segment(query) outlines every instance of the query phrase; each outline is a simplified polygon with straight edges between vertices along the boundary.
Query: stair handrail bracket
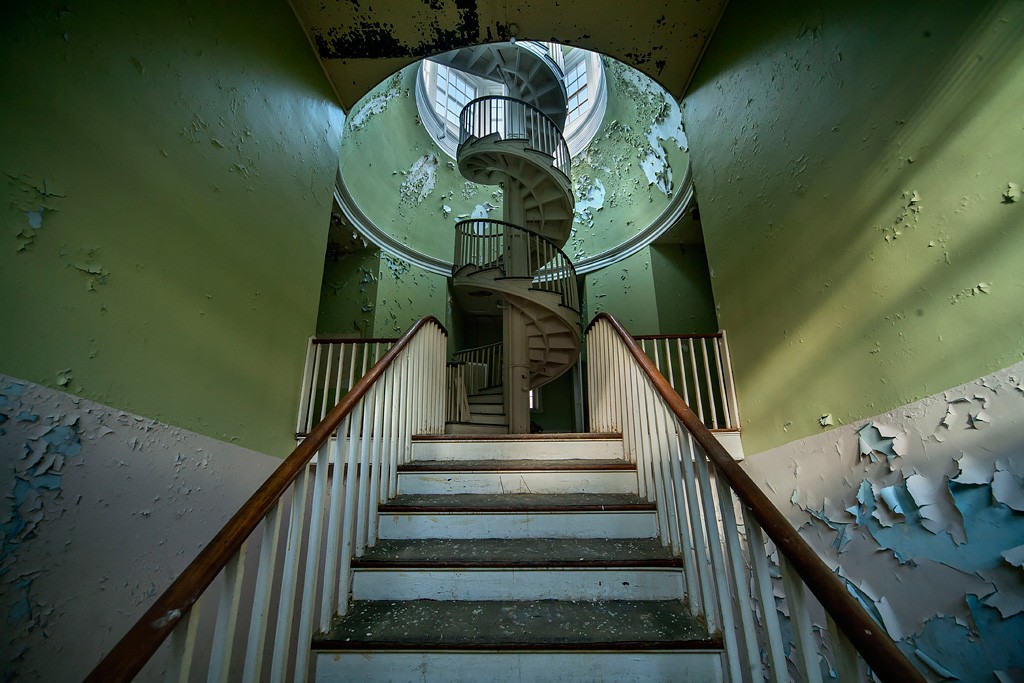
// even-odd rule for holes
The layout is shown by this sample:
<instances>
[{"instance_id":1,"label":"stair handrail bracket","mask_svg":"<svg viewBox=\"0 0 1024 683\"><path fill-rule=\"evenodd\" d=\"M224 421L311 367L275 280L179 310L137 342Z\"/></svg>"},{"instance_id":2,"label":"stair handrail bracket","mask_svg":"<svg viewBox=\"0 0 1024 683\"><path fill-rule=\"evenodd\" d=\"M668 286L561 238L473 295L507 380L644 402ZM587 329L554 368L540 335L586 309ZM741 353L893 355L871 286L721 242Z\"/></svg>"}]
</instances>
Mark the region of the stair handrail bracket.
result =
<instances>
[{"instance_id":1,"label":"stair handrail bracket","mask_svg":"<svg viewBox=\"0 0 1024 683\"><path fill-rule=\"evenodd\" d=\"M623 432L625 456L636 463L642 494L657 504L661 540L683 559L687 598L692 611L705 618L711 630L720 629L725 645L725 664L730 680L789 680L764 533L778 548L782 582L790 613L797 667L806 681L821 681L818 648L808 610L805 587L826 611L832 653L840 680L865 680L864 663L883 681L925 681L917 670L804 539L733 458L664 377L621 323L608 313L598 314L586 329L590 418L592 432Z\"/></svg>"},{"instance_id":2,"label":"stair handrail bracket","mask_svg":"<svg viewBox=\"0 0 1024 683\"><path fill-rule=\"evenodd\" d=\"M335 615L347 608L352 559L375 541L377 504L395 495L397 467L411 459L411 437L415 434L441 434L444 428L447 331L433 315L418 321L363 375L244 504L90 673L86 680L106 683L132 680L170 636L168 680L188 680L198 631L210 629L211 645L208 666L210 680L258 680L267 666L273 680L305 680L311 659L302 649L316 630L325 630ZM205 623L199 607L203 594L222 576L214 624ZM238 623L241 602L253 605L248 628ZM246 564L258 566L255 583L241 580ZM245 555L250 538L262 526L258 550ZM233 646L246 646L233 661Z\"/></svg>"}]
</instances>

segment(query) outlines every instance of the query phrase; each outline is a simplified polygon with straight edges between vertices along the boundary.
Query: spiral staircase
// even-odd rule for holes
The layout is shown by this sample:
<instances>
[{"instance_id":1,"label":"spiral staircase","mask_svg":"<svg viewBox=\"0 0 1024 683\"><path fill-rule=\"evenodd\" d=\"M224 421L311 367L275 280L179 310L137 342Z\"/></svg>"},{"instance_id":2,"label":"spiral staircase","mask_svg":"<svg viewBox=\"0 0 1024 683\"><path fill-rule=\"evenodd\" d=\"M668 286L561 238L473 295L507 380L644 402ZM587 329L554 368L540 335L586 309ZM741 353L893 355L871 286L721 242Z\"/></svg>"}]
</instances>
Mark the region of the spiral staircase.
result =
<instances>
[{"instance_id":1,"label":"spiral staircase","mask_svg":"<svg viewBox=\"0 0 1024 683\"><path fill-rule=\"evenodd\" d=\"M434 58L439 64L506 85L508 96L483 96L468 103L461 112L457 164L462 175L472 182L503 187L503 220L475 218L457 223L453 272L454 301L461 311L481 324L502 319L501 387L487 387L491 395L501 394L504 413L496 420L493 407L488 409L487 428L476 431L529 432L529 392L560 376L575 365L581 346L580 308L576 273L571 261L561 249L571 233L574 211L569 150L563 136L567 108L562 69L556 59L539 43L521 42L465 48ZM469 405L494 405L478 396L469 395Z\"/></svg>"}]
</instances>

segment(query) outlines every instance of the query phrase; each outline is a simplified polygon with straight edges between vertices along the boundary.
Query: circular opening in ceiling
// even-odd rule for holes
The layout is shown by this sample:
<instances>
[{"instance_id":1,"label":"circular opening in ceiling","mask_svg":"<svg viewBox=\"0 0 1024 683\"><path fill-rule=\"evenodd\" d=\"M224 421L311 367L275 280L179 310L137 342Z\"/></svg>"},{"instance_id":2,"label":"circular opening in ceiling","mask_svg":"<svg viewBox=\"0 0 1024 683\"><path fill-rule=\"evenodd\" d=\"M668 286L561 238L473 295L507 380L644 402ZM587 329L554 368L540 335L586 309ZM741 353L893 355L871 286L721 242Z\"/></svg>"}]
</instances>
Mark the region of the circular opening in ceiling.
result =
<instances>
[{"instance_id":1,"label":"circular opening in ceiling","mask_svg":"<svg viewBox=\"0 0 1024 683\"><path fill-rule=\"evenodd\" d=\"M485 48L508 51L509 43L463 48L461 56L442 55L404 67L367 93L348 113L340 153L335 198L348 226L386 252L434 273L451 273L457 222L472 218L503 218L503 186L474 183L461 174L456 158L460 115L466 103L480 97L501 98L505 85L496 77L472 90L455 79L466 79L451 67L467 66L479 73L483 68L472 64L467 51ZM604 268L635 253L663 235L678 222L693 198L688 151L679 106L671 95L649 77L610 57L556 45L531 43L549 59L562 55L569 73L585 74L585 78L558 81L565 88L561 111L577 109L575 116L567 116L574 204L571 234L562 248L580 274ZM512 78L509 87L521 88Z\"/></svg>"},{"instance_id":2,"label":"circular opening in ceiling","mask_svg":"<svg viewBox=\"0 0 1024 683\"><path fill-rule=\"evenodd\" d=\"M561 76L568 106L563 134L572 158L585 150L597 133L606 113L607 91L603 61L598 53L558 44L535 41L517 41L517 48L529 51L545 61ZM419 120L438 147L453 160L456 156L459 137L459 117L463 107L475 98L489 96L508 96L507 89L502 80L454 68L443 63L445 54L436 58L423 60L418 69L416 84L416 102Z\"/></svg>"}]
</instances>

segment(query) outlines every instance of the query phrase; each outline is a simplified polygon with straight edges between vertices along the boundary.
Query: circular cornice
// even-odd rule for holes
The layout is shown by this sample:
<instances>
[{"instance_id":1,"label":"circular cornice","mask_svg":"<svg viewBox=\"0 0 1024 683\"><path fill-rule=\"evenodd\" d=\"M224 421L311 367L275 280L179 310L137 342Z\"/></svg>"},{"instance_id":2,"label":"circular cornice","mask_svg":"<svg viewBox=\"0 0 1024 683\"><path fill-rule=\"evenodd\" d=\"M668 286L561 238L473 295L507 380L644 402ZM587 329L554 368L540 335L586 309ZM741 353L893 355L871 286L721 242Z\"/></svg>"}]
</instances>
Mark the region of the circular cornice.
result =
<instances>
[{"instance_id":1,"label":"circular cornice","mask_svg":"<svg viewBox=\"0 0 1024 683\"><path fill-rule=\"evenodd\" d=\"M428 255L404 244L374 224L360 208L349 191L339 170L336 176L334 198L343 214L355 229L369 241L386 253L409 262L427 271L447 276L451 274L453 262ZM577 274L581 275L607 267L640 251L673 227L691 203L694 195L690 166L688 162L681 189L673 197L669 205L661 215L645 229L612 248L574 263Z\"/></svg>"}]
</instances>

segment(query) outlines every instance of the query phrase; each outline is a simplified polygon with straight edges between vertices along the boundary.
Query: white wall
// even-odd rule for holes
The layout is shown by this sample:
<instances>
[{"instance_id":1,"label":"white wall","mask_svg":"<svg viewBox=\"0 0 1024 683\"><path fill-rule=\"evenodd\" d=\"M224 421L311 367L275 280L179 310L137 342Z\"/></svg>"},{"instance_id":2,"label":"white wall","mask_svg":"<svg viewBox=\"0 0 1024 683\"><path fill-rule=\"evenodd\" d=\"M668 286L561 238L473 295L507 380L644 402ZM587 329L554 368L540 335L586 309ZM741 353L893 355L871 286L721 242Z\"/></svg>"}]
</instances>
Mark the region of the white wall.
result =
<instances>
[{"instance_id":1,"label":"white wall","mask_svg":"<svg viewBox=\"0 0 1024 683\"><path fill-rule=\"evenodd\" d=\"M1024 518L1024 362L886 413L748 457L743 467L862 601L916 664L934 672L926 657L964 681L995 681L994 672L1017 669L1014 680L1024 680Z\"/></svg>"},{"instance_id":2,"label":"white wall","mask_svg":"<svg viewBox=\"0 0 1024 683\"><path fill-rule=\"evenodd\" d=\"M0 490L4 497L0 523L4 535L0 566L0 607L4 614L0 650L4 665L0 678L27 681L68 681L82 679L281 461L252 451L0 374Z\"/></svg>"}]
</instances>

